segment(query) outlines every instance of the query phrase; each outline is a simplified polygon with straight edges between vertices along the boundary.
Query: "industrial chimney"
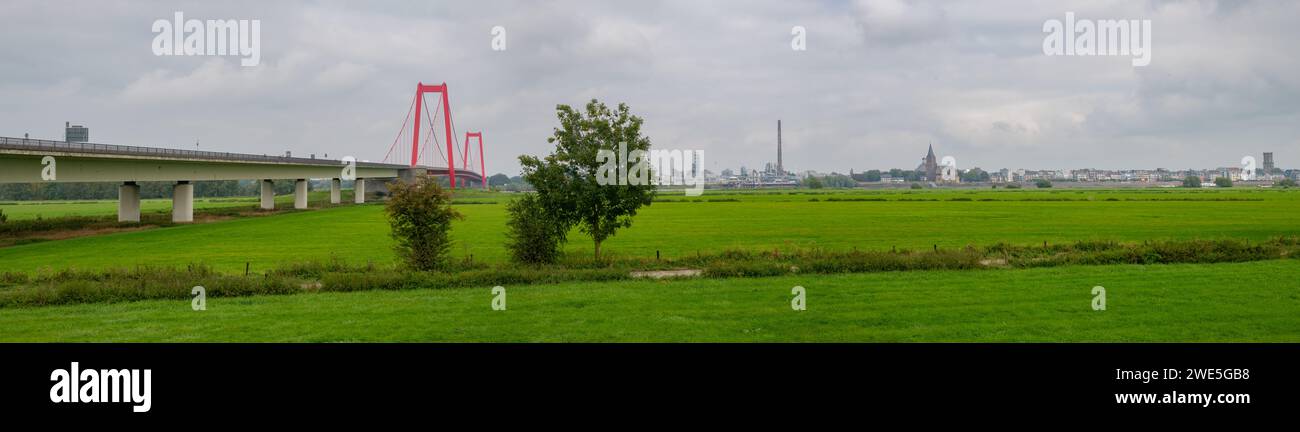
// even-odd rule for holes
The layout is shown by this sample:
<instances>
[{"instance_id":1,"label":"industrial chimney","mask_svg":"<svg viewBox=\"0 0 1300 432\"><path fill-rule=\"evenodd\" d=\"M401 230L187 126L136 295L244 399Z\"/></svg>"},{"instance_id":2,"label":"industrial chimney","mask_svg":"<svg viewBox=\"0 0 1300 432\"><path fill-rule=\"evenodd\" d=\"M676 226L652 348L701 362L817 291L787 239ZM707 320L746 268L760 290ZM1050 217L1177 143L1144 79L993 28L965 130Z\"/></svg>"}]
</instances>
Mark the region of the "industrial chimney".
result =
<instances>
[{"instance_id":1,"label":"industrial chimney","mask_svg":"<svg viewBox=\"0 0 1300 432\"><path fill-rule=\"evenodd\" d=\"M778 119L778 143L777 154L778 158L777 163L777 171L778 175L784 176L785 173L783 169L782 154L782 141L781 124L781 120Z\"/></svg>"}]
</instances>

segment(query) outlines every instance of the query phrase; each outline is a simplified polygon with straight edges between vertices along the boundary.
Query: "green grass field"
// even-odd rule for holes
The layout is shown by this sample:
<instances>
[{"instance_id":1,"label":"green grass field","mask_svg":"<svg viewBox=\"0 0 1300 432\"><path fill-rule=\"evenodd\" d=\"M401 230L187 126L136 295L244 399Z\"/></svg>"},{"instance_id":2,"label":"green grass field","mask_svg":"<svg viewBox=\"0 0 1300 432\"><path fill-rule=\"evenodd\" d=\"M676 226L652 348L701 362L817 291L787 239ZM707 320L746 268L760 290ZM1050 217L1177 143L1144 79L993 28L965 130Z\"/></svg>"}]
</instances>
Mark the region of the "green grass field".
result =
<instances>
[{"instance_id":1,"label":"green grass field","mask_svg":"<svg viewBox=\"0 0 1300 432\"><path fill-rule=\"evenodd\" d=\"M0 204L0 208L12 220L34 219L38 217L51 218L70 216L111 216L117 214L118 201L50 201L8 202ZM195 209L236 207L243 206L252 206L257 204L257 199L242 197L238 198L195 198ZM171 212L171 199L146 199L141 201L141 209L142 213L163 212Z\"/></svg>"},{"instance_id":2,"label":"green grass field","mask_svg":"<svg viewBox=\"0 0 1300 432\"><path fill-rule=\"evenodd\" d=\"M491 312L489 288L312 294L209 299L209 311L191 312L188 302L162 301L0 309L0 340L19 341L984 341L1300 341L1300 261L1290 259L1238 264L1144 266L1086 266L1025 270L987 270L795 276L775 278L582 283L509 287L509 312ZM1230 190L1127 190L769 191L710 193L698 198L666 193L602 248L621 257L683 256L732 248L763 250L807 248L888 250L892 247L922 249L998 243L1036 244L1083 240L1232 239L1262 240L1299 234L1300 191L1237 188ZM0 272L36 272L46 269L206 264L220 271L242 272L248 262L256 272L291 262L338 259L354 263L395 261L381 204L367 204L54 241L0 248ZM455 224L453 256L504 263L505 194L467 193L457 207L467 218ZM809 288L809 311L794 313L789 308L790 286ZM1092 312L1090 289L1097 284L1108 288L1108 311ZM571 254L591 254L591 240L575 231L566 250ZM46 208L76 204L22 204L48 216Z\"/></svg>"},{"instance_id":3,"label":"green grass field","mask_svg":"<svg viewBox=\"0 0 1300 432\"><path fill-rule=\"evenodd\" d=\"M730 248L767 249L811 248L868 249L956 247L1004 242L1028 244L1096 239L1131 241L1163 239L1226 238L1261 240L1280 235L1300 235L1296 217L1300 208L1300 192L1247 190L1210 192L1157 190L1153 191L1083 191L877 192L825 193L818 195L780 193L706 194L702 201L657 202L641 211L630 229L621 230L603 246L608 253L626 257L680 256ZM224 271L242 271L247 262L255 269L268 269L287 261L340 259L354 263L394 261L382 205L370 204L259 218L252 218L0 248L0 271L34 272L43 267L92 269L123 266L207 264ZM500 262L504 260L505 195L476 201L490 203L456 206L467 218L455 224L453 256ZM567 247L570 254L590 255L592 248L589 238L575 231ZM883 198L889 201L824 201L829 198ZM681 195L663 194L663 199L686 200ZM1066 198L1079 201L1033 201ZM933 199L938 201L911 201L907 199Z\"/></svg>"},{"instance_id":4,"label":"green grass field","mask_svg":"<svg viewBox=\"0 0 1300 432\"><path fill-rule=\"evenodd\" d=\"M826 276L563 284L507 287L507 311L492 311L490 288L306 294L208 300L207 311L192 311L189 301L149 301L0 310L0 341L282 341L305 342L346 341L865 341L1300 341L1300 266L1293 260L1241 264L1065 267L1047 269L885 273ZM797 284L807 289L807 310L795 312L790 308L790 289ZM1107 310L1091 310L1092 287L1099 285L1107 288Z\"/></svg>"}]
</instances>

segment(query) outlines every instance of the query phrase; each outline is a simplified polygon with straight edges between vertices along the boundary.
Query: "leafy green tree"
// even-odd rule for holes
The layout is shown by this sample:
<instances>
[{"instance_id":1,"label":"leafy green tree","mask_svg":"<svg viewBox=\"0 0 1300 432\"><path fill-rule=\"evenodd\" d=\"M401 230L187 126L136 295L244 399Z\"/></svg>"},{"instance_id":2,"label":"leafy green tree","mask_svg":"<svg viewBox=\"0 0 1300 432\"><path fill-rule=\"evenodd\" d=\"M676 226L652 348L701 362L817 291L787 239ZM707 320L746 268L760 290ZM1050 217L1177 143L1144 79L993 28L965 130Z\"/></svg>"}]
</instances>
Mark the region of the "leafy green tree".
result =
<instances>
[{"instance_id":1,"label":"leafy green tree","mask_svg":"<svg viewBox=\"0 0 1300 432\"><path fill-rule=\"evenodd\" d=\"M824 186L823 182L817 177L813 176L807 176L803 181L803 186L812 189L822 189Z\"/></svg>"},{"instance_id":2,"label":"leafy green tree","mask_svg":"<svg viewBox=\"0 0 1300 432\"><path fill-rule=\"evenodd\" d=\"M1275 182L1275 186L1280 187L1297 187L1297 183L1296 180L1288 178Z\"/></svg>"},{"instance_id":3,"label":"leafy green tree","mask_svg":"<svg viewBox=\"0 0 1300 432\"><path fill-rule=\"evenodd\" d=\"M1233 186L1233 183L1231 179L1226 177L1216 177L1214 182L1217 187L1229 188Z\"/></svg>"},{"instance_id":4,"label":"leafy green tree","mask_svg":"<svg viewBox=\"0 0 1300 432\"><path fill-rule=\"evenodd\" d=\"M1198 188L1202 187L1202 182L1200 178L1196 176L1188 176L1182 181L1182 186L1186 188Z\"/></svg>"},{"instance_id":5,"label":"leafy green tree","mask_svg":"<svg viewBox=\"0 0 1300 432\"><path fill-rule=\"evenodd\" d=\"M1044 179L1038 179L1034 182L1037 188L1051 188L1053 185L1051 181Z\"/></svg>"},{"instance_id":6,"label":"leafy green tree","mask_svg":"<svg viewBox=\"0 0 1300 432\"><path fill-rule=\"evenodd\" d=\"M488 183L489 187L500 187L508 185L511 181L510 177L503 173L499 173L488 177Z\"/></svg>"},{"instance_id":7,"label":"leafy green tree","mask_svg":"<svg viewBox=\"0 0 1300 432\"><path fill-rule=\"evenodd\" d=\"M413 182L396 181L388 184L390 197L386 205L386 212L392 229L391 236L397 243L395 247L399 255L412 268L423 271L435 270L444 266L452 243L450 236L451 221L464 218L461 214L451 207L451 194L442 188L433 176L420 176Z\"/></svg>"},{"instance_id":8,"label":"leafy green tree","mask_svg":"<svg viewBox=\"0 0 1300 432\"><path fill-rule=\"evenodd\" d=\"M527 194L510 202L507 206L508 217L507 246L514 261L529 264L545 264L554 263L562 253L561 247L567 239L567 234L570 227L565 221L559 220L545 209L536 194Z\"/></svg>"},{"instance_id":9,"label":"leafy green tree","mask_svg":"<svg viewBox=\"0 0 1300 432\"><path fill-rule=\"evenodd\" d=\"M960 174L961 181L970 183L979 182L988 182L992 179L989 173L977 167L966 171Z\"/></svg>"},{"instance_id":10,"label":"leafy green tree","mask_svg":"<svg viewBox=\"0 0 1300 432\"><path fill-rule=\"evenodd\" d=\"M557 105L557 115L560 125L547 141L555 145L555 150L543 159L528 155L519 156L524 179L536 189L540 205L557 220L578 226L581 231L591 236L594 242L594 257L599 261L602 243L614 234L618 228L630 227L638 209L651 204L657 190L650 184L632 184L600 185L597 176L608 172L609 164L624 164L624 174L640 168L647 179L652 178L647 161L622 160L621 145L628 154L638 150L649 152L651 145L650 139L642 134L643 119L632 114L626 104L620 104L613 110L593 98L583 112L566 105ZM603 162L597 153L602 150L614 152L621 160Z\"/></svg>"},{"instance_id":11,"label":"leafy green tree","mask_svg":"<svg viewBox=\"0 0 1300 432\"><path fill-rule=\"evenodd\" d=\"M833 174L824 178L823 182L826 187L837 188L853 188L857 186L856 181L847 176L839 174Z\"/></svg>"}]
</instances>

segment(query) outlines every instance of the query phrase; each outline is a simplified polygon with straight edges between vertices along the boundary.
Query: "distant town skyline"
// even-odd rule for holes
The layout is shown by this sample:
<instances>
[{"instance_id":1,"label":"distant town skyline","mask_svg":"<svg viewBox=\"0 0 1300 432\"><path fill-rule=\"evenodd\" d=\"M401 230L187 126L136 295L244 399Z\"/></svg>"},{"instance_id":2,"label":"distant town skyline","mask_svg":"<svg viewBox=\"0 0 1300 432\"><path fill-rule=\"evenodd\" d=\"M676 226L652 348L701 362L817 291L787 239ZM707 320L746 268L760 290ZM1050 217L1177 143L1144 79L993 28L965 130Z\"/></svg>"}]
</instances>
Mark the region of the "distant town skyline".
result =
<instances>
[{"instance_id":1,"label":"distant town skyline","mask_svg":"<svg viewBox=\"0 0 1300 432\"><path fill-rule=\"evenodd\" d=\"M518 155L549 153L556 104L580 105L594 97L611 104L625 102L646 121L644 131L658 147L703 150L710 171L777 162L775 121L783 120L782 166L787 170L839 171L914 167L930 141L939 157L954 156L962 169L1176 169L1230 167L1243 156L1274 152L1278 168L1300 168L1300 59L1286 54L1300 37L1300 2L1159 1L963 2L880 0L797 3L772 1L616 3L568 0L543 4L498 2L268 3L248 1L104 4L100 2L51 3L19 0L0 5L8 24L0 28L0 92L0 136L61 139L67 121L92 129L92 143L205 149L256 154L326 154L380 160L400 128L416 82L447 82L458 129L484 131L488 173L518 174ZM245 67L238 56L155 56L151 23L178 13L199 20L260 20L260 47L257 64ZM1153 35L1148 66L1135 66L1129 57L1046 55L1044 25L1069 13L1081 19L1150 20ZM498 26L509 42L493 49Z\"/></svg>"}]
</instances>

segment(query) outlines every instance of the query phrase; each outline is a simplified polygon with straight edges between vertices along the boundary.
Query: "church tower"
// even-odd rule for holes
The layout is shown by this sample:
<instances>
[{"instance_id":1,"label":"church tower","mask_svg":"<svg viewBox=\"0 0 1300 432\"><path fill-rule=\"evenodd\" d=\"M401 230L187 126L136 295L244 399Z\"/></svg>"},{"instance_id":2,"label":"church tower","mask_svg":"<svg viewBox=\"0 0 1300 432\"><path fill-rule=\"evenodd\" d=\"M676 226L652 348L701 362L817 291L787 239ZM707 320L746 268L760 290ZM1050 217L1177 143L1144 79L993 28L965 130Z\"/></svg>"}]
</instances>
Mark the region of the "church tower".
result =
<instances>
[{"instance_id":1,"label":"church tower","mask_svg":"<svg viewBox=\"0 0 1300 432\"><path fill-rule=\"evenodd\" d=\"M932 143L930 143L928 153L924 159L923 166L925 181L934 182L938 181L939 171L939 167L936 156L934 152Z\"/></svg>"}]
</instances>

